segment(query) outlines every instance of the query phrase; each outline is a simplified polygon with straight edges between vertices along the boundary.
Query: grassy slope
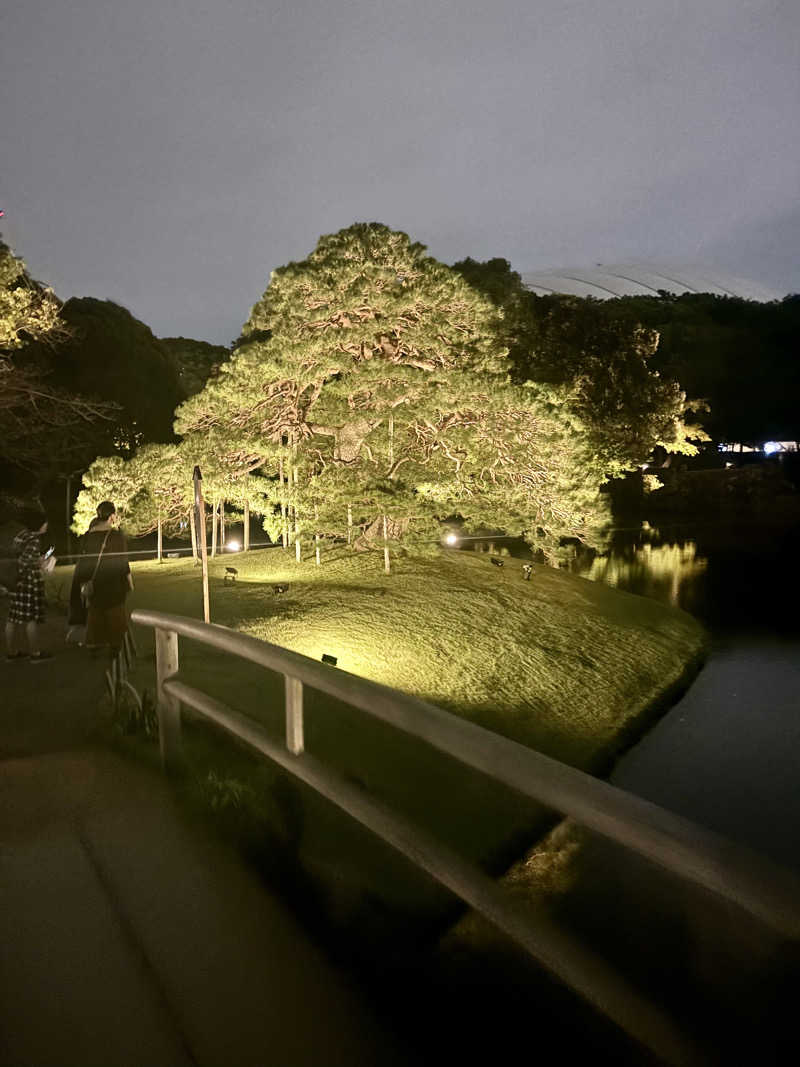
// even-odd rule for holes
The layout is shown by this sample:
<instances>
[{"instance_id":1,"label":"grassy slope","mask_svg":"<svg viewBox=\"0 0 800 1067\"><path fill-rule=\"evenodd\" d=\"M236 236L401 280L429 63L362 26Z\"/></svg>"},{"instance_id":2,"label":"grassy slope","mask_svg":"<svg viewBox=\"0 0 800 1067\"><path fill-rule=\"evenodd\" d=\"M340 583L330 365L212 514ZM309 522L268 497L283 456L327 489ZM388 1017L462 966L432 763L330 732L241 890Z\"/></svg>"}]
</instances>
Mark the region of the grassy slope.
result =
<instances>
[{"instance_id":1,"label":"grassy slope","mask_svg":"<svg viewBox=\"0 0 800 1067\"><path fill-rule=\"evenodd\" d=\"M338 656L338 667L413 693L520 742L587 769L601 768L666 690L673 686L704 647L704 630L687 614L545 567L535 567L532 582L521 581L521 565L507 558L502 569L490 565L486 556L450 551L393 561L393 574L384 575L380 555L328 551L320 568L274 549L210 560L212 619L318 659L324 651ZM307 750L488 870L499 874L551 824L550 813L397 731L308 689L304 698ZM435 922L453 906L450 898L326 802L286 780L281 771L222 742L213 729L186 731L195 781L206 782L210 770L218 782L244 783L256 824L248 823L249 840L277 840L330 899L320 910L334 913L373 943L397 923L383 924L384 907ZM283 731L283 677L231 659L181 640L181 671L187 680L258 719L277 738ZM130 605L201 617L200 571L187 560L133 564L136 589ZM152 660L144 654L137 669L136 685L152 687ZM50 581L61 600L66 598L71 570L59 570ZM152 648L152 633L139 630L136 636L142 653ZM225 565L238 567L236 585L222 582ZM226 805L226 787L211 804ZM282 595L271 590L279 582L290 586Z\"/></svg>"},{"instance_id":2,"label":"grassy slope","mask_svg":"<svg viewBox=\"0 0 800 1067\"><path fill-rule=\"evenodd\" d=\"M520 564L508 559L502 569L490 565L486 557L450 550L425 558L402 558L393 562L393 574L385 575L378 555L327 552L319 569L311 561L297 566L288 555L276 549L210 560L212 619L318 659L324 651L338 656L338 667L420 696L516 740L580 767L591 768L614 747L615 738L675 683L704 647L704 631L688 614L545 567L535 567L532 582L522 582ZM199 572L189 560L134 564L136 588L132 604L197 616L201 613ZM221 582L225 566L234 564L240 572L235 586ZM274 594L272 584L289 583L286 594Z\"/></svg>"}]
</instances>

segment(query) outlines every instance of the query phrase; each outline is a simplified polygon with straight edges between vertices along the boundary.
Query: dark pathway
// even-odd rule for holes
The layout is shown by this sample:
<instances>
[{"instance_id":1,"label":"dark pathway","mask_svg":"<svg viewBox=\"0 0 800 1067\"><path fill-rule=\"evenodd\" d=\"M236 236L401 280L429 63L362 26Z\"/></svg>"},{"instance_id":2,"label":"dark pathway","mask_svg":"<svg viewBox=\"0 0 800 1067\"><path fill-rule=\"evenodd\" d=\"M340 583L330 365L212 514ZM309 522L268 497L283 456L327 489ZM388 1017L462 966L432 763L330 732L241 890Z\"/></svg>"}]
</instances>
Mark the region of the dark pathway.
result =
<instances>
[{"instance_id":1,"label":"dark pathway","mask_svg":"<svg viewBox=\"0 0 800 1067\"><path fill-rule=\"evenodd\" d=\"M101 746L104 725L96 708L103 688L103 663L89 659L84 650L59 648L64 622L58 618L49 626L57 656L49 663L0 662L0 1054L0 1062L25 1067L219 1064L262 1065L392 1064L406 1062L371 1015L364 997L326 958L278 899L267 892L231 851L178 809L163 778Z\"/></svg>"}]
</instances>

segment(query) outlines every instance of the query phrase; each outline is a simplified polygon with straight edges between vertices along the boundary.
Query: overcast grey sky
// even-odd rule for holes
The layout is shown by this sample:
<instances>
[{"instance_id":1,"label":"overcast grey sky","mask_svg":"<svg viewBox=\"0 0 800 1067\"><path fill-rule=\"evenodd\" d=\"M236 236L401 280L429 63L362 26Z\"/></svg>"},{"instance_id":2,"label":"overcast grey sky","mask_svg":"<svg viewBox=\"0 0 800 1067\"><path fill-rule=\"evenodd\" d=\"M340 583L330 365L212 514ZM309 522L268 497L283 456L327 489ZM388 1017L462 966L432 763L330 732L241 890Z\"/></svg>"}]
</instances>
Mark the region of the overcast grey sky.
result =
<instances>
[{"instance_id":1,"label":"overcast grey sky","mask_svg":"<svg viewBox=\"0 0 800 1067\"><path fill-rule=\"evenodd\" d=\"M358 221L377 220L406 231L441 259L505 257L520 271L636 260L711 264L783 291L800 291L800 2L793 0L268 0L3 0L0 18L0 204L4 237L61 296L88 295L118 300L161 335L180 334L226 343L235 337L275 267L308 254L319 236Z\"/></svg>"}]
</instances>

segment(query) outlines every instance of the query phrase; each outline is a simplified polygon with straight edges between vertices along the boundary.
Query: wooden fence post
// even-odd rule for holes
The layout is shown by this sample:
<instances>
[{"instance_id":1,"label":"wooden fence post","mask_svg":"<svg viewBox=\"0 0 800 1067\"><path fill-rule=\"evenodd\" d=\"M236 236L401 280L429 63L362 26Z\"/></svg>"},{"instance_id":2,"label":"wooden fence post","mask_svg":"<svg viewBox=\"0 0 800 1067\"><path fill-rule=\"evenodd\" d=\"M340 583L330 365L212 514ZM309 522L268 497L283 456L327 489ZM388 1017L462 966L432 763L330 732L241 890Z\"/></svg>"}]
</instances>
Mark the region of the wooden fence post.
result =
<instances>
[{"instance_id":1,"label":"wooden fence post","mask_svg":"<svg viewBox=\"0 0 800 1067\"><path fill-rule=\"evenodd\" d=\"M157 696L157 709L159 725L159 741L162 766L166 772L179 768L182 759L181 740L181 702L164 691L164 683L179 671L178 636L174 631L157 629L155 634L156 642Z\"/></svg>"},{"instance_id":2,"label":"wooden fence post","mask_svg":"<svg viewBox=\"0 0 800 1067\"><path fill-rule=\"evenodd\" d=\"M287 749L296 756L304 751L303 693L303 685L300 679L285 675L286 711L286 741Z\"/></svg>"},{"instance_id":3,"label":"wooden fence post","mask_svg":"<svg viewBox=\"0 0 800 1067\"><path fill-rule=\"evenodd\" d=\"M189 510L189 519L192 553L195 563L199 562L195 516L195 507L191 506Z\"/></svg>"}]
</instances>

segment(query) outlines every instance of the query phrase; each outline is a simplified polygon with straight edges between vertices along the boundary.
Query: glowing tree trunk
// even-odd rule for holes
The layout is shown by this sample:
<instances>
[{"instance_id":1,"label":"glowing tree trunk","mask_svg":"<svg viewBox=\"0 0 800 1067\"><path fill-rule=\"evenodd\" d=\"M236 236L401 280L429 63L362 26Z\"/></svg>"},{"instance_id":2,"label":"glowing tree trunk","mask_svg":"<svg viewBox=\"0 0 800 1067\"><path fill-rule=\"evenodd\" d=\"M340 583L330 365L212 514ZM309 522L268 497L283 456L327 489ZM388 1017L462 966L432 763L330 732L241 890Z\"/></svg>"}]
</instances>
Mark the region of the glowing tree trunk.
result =
<instances>
[{"instance_id":1,"label":"glowing tree trunk","mask_svg":"<svg viewBox=\"0 0 800 1067\"><path fill-rule=\"evenodd\" d=\"M245 500L244 505L243 530L243 549L245 552L250 550L250 508L249 501Z\"/></svg>"},{"instance_id":2,"label":"glowing tree trunk","mask_svg":"<svg viewBox=\"0 0 800 1067\"><path fill-rule=\"evenodd\" d=\"M320 536L318 530L315 534L315 552L316 566L321 566L320 547ZM315 515L315 522L318 522L318 509L316 504L314 509Z\"/></svg>"},{"instance_id":3,"label":"glowing tree trunk","mask_svg":"<svg viewBox=\"0 0 800 1067\"><path fill-rule=\"evenodd\" d=\"M157 531L157 560L159 563L163 562L163 526L161 513L159 508Z\"/></svg>"},{"instance_id":4,"label":"glowing tree trunk","mask_svg":"<svg viewBox=\"0 0 800 1067\"><path fill-rule=\"evenodd\" d=\"M211 548L211 557L214 558L217 553L217 503L216 498L212 501L211 526L211 537L212 541Z\"/></svg>"},{"instance_id":5,"label":"glowing tree trunk","mask_svg":"<svg viewBox=\"0 0 800 1067\"><path fill-rule=\"evenodd\" d=\"M390 559L388 543L387 518L385 514L383 516L383 530L384 552L384 568L386 573L390 574Z\"/></svg>"},{"instance_id":6,"label":"glowing tree trunk","mask_svg":"<svg viewBox=\"0 0 800 1067\"><path fill-rule=\"evenodd\" d=\"M289 508L287 500L286 481L285 477L283 456L281 455L279 461L280 504L282 535L283 548L287 551L289 543Z\"/></svg>"},{"instance_id":7,"label":"glowing tree trunk","mask_svg":"<svg viewBox=\"0 0 800 1067\"><path fill-rule=\"evenodd\" d=\"M347 544L351 546L352 540L352 528L353 524L352 513L352 506L348 504L347 511Z\"/></svg>"},{"instance_id":8,"label":"glowing tree trunk","mask_svg":"<svg viewBox=\"0 0 800 1067\"><path fill-rule=\"evenodd\" d=\"M195 563L199 563L197 539L197 534L195 516L195 508L191 507L189 513L189 519L192 553Z\"/></svg>"},{"instance_id":9,"label":"glowing tree trunk","mask_svg":"<svg viewBox=\"0 0 800 1067\"><path fill-rule=\"evenodd\" d=\"M193 483L196 514L197 530L200 542L200 551L202 566L202 577L204 620L206 623L210 622L210 602L208 580L208 569L205 512L205 504L202 491L202 476L198 465L194 469Z\"/></svg>"},{"instance_id":10,"label":"glowing tree trunk","mask_svg":"<svg viewBox=\"0 0 800 1067\"><path fill-rule=\"evenodd\" d=\"M225 502L224 499L219 502L219 528L220 550L224 552L225 542Z\"/></svg>"}]
</instances>

